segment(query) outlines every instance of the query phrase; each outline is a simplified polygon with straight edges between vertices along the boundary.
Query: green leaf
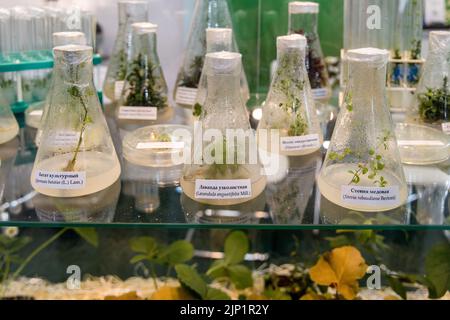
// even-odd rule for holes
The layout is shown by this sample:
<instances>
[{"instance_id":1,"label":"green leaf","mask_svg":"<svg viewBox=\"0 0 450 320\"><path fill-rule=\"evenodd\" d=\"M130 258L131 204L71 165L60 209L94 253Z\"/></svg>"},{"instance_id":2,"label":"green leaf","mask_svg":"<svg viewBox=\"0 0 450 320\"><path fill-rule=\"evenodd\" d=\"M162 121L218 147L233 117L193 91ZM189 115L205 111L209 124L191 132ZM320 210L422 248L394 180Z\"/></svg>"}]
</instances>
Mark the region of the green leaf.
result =
<instances>
[{"instance_id":1,"label":"green leaf","mask_svg":"<svg viewBox=\"0 0 450 320\"><path fill-rule=\"evenodd\" d=\"M346 235L340 235L338 236L325 238L329 243L331 247L331 248L335 248L344 246L349 245L352 243L348 238ZM355 224L354 222L350 224Z\"/></svg>"},{"instance_id":2,"label":"green leaf","mask_svg":"<svg viewBox=\"0 0 450 320\"><path fill-rule=\"evenodd\" d=\"M241 231L235 231L228 235L225 241L225 249L224 247L225 255L225 262L230 265L239 263L243 261L245 257L245 255L249 250L249 243L247 235Z\"/></svg>"},{"instance_id":3,"label":"green leaf","mask_svg":"<svg viewBox=\"0 0 450 320\"><path fill-rule=\"evenodd\" d=\"M194 255L194 249L191 243L181 240L173 243L161 251L160 258L161 261L170 265L174 265L182 263L191 260Z\"/></svg>"},{"instance_id":4,"label":"green leaf","mask_svg":"<svg viewBox=\"0 0 450 320\"><path fill-rule=\"evenodd\" d=\"M407 295L406 290L402 282L398 279L394 277L389 276L388 279L389 284L393 291L398 294L401 298L405 300L407 299Z\"/></svg>"},{"instance_id":5,"label":"green leaf","mask_svg":"<svg viewBox=\"0 0 450 320\"><path fill-rule=\"evenodd\" d=\"M224 292L218 289L212 288L207 288L207 293L205 299L208 300L231 300L231 298Z\"/></svg>"},{"instance_id":6,"label":"green leaf","mask_svg":"<svg viewBox=\"0 0 450 320\"><path fill-rule=\"evenodd\" d=\"M224 260L217 260L211 265L206 274L210 277L214 279L219 278L226 277L227 275L226 269L227 265Z\"/></svg>"},{"instance_id":7,"label":"green leaf","mask_svg":"<svg viewBox=\"0 0 450 320\"><path fill-rule=\"evenodd\" d=\"M79 235L86 241L90 244L95 247L98 247L98 235L95 229L93 228L74 228L74 231Z\"/></svg>"},{"instance_id":8,"label":"green leaf","mask_svg":"<svg viewBox=\"0 0 450 320\"><path fill-rule=\"evenodd\" d=\"M207 296L207 291L208 289L207 284L204 280L193 267L184 264L180 264L175 266L175 270L177 274L178 280L184 285L196 293L204 300Z\"/></svg>"},{"instance_id":9,"label":"green leaf","mask_svg":"<svg viewBox=\"0 0 450 320\"><path fill-rule=\"evenodd\" d=\"M435 292L430 292L430 298L435 299L442 297L450 288L450 244L439 244L432 248L428 254L425 260L425 264L426 278L434 285Z\"/></svg>"},{"instance_id":10,"label":"green leaf","mask_svg":"<svg viewBox=\"0 0 450 320\"><path fill-rule=\"evenodd\" d=\"M253 286L253 282L252 273L250 269L243 265L232 265L227 268L231 280L234 285L235 285L236 289L240 290L251 287Z\"/></svg>"},{"instance_id":11,"label":"green leaf","mask_svg":"<svg viewBox=\"0 0 450 320\"><path fill-rule=\"evenodd\" d=\"M131 264L134 264L144 260L147 260L148 258L147 256L143 254L141 254L134 256L130 261Z\"/></svg>"},{"instance_id":12,"label":"green leaf","mask_svg":"<svg viewBox=\"0 0 450 320\"><path fill-rule=\"evenodd\" d=\"M130 243L130 247L134 252L143 253L153 256L155 255L157 248L157 244L155 239L151 237L139 237L137 238L132 238L129 243Z\"/></svg>"}]
</instances>

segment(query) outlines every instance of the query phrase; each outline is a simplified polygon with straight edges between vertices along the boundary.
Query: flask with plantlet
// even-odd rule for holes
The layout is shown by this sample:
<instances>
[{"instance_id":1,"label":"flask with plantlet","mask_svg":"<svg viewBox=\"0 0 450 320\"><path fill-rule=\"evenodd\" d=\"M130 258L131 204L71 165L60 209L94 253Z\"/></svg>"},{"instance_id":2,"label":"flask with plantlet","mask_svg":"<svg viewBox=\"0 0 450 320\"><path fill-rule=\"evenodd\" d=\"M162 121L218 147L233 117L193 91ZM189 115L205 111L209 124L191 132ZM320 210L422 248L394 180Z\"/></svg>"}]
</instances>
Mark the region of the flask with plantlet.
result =
<instances>
[{"instance_id":1,"label":"flask with plantlet","mask_svg":"<svg viewBox=\"0 0 450 320\"><path fill-rule=\"evenodd\" d=\"M277 69L273 78L263 111L262 117L258 127L258 133L260 136L262 130L279 130L279 143L274 144L273 141L269 141L268 151L289 156L296 156L310 154L320 149L323 140L319 124L316 113L315 104L312 94L305 65L305 53L307 42L304 36L295 34L287 36L282 36L277 38L278 61L277 65ZM272 150L272 146L279 145L279 150ZM259 145L264 148L264 144Z\"/></svg>"},{"instance_id":2,"label":"flask with plantlet","mask_svg":"<svg viewBox=\"0 0 450 320\"><path fill-rule=\"evenodd\" d=\"M31 177L31 183L34 189L40 193L55 197L76 197L95 193L112 185L120 176L120 166L93 82L92 47L75 45L54 47L54 57L53 84L52 89L48 96L48 112L43 121L41 142L36 157Z\"/></svg>"},{"instance_id":3,"label":"flask with plantlet","mask_svg":"<svg viewBox=\"0 0 450 320\"><path fill-rule=\"evenodd\" d=\"M3 96L0 96L0 144L5 143L15 138L19 132L19 126L17 121L14 115L11 110L9 105L3 98Z\"/></svg>"},{"instance_id":4,"label":"flask with plantlet","mask_svg":"<svg viewBox=\"0 0 450 320\"><path fill-rule=\"evenodd\" d=\"M131 40L132 34L131 25L138 22L147 21L148 19L148 3L145 1L125 0L127 1L119 1L118 4L119 27L116 39L109 63L103 88L103 94L110 100L114 102L120 98L122 91L127 71L127 61L131 47Z\"/></svg>"},{"instance_id":5,"label":"flask with plantlet","mask_svg":"<svg viewBox=\"0 0 450 320\"><path fill-rule=\"evenodd\" d=\"M267 181L261 173L261 168L256 150L252 150L252 146L255 146L255 138L251 130L245 105L240 91L241 55L237 53L225 52L217 52L206 54L207 96L199 124L194 128L194 137L200 136L201 142L194 138L192 157L190 164L186 164L181 180L181 185L185 194L190 198L199 202L214 205L232 205L246 202L255 198L263 192Z\"/></svg>"},{"instance_id":6,"label":"flask with plantlet","mask_svg":"<svg viewBox=\"0 0 450 320\"><path fill-rule=\"evenodd\" d=\"M157 52L157 25L146 22L132 24L132 45L128 63L124 86L122 93L116 112L116 116L119 128L122 133L132 131L141 127L159 123L167 123L170 119L172 114L171 109L168 104L167 93L167 86Z\"/></svg>"},{"instance_id":7,"label":"flask with plantlet","mask_svg":"<svg viewBox=\"0 0 450 320\"><path fill-rule=\"evenodd\" d=\"M391 117L387 106L385 85L387 60L389 55L389 51L372 48L363 48L348 51L349 73L349 81L345 95L344 102L338 117L332 139L320 174L318 178L318 184L321 194L330 201L338 205L351 210L373 212L392 210L404 204L408 193Z\"/></svg>"},{"instance_id":8,"label":"flask with plantlet","mask_svg":"<svg viewBox=\"0 0 450 320\"><path fill-rule=\"evenodd\" d=\"M233 38L232 29L228 28L208 28L206 31L206 35L207 53L210 53L224 51L232 52L233 42ZM205 67L203 67L195 102L193 106L193 113L194 119L198 119L200 116L206 99L207 91L207 82L206 84L207 77L205 73ZM241 92L244 102L248 101L249 97L250 97L248 84L244 70L242 68L240 83L241 88Z\"/></svg>"}]
</instances>

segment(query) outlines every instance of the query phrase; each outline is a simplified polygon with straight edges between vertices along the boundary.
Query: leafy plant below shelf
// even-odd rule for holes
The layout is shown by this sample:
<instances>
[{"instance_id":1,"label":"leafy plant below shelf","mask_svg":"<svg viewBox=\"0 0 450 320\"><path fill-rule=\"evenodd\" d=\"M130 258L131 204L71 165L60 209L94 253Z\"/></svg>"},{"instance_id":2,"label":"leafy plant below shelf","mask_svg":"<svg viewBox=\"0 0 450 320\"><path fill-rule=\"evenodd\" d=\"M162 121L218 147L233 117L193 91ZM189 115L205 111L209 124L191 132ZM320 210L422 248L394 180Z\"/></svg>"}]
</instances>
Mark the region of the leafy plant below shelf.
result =
<instances>
[{"instance_id":1,"label":"leafy plant below shelf","mask_svg":"<svg viewBox=\"0 0 450 320\"><path fill-rule=\"evenodd\" d=\"M148 57L141 54L138 55L127 68L127 74L126 79L129 86L125 98L124 105L129 106L149 106L161 109L167 106L167 98L157 85L157 79L155 78L154 71L157 68Z\"/></svg>"},{"instance_id":2,"label":"leafy plant below shelf","mask_svg":"<svg viewBox=\"0 0 450 320\"><path fill-rule=\"evenodd\" d=\"M224 259L218 260L211 265L206 274L208 276L218 281L233 284L235 288L239 290L254 286L253 285L252 271L240 262L244 261L245 256L249 249L249 243L247 235L239 231L231 233L225 240L224 253L225 254Z\"/></svg>"},{"instance_id":3,"label":"leafy plant below shelf","mask_svg":"<svg viewBox=\"0 0 450 320\"><path fill-rule=\"evenodd\" d=\"M450 102L450 93L448 89L448 78L447 76L443 78L443 83L442 87L437 89L427 88L426 92L418 95L419 105L419 116L424 122L431 123L442 120L448 120L450 117L450 110L449 106Z\"/></svg>"},{"instance_id":4,"label":"leafy plant below shelf","mask_svg":"<svg viewBox=\"0 0 450 320\"><path fill-rule=\"evenodd\" d=\"M167 275L169 275L172 269L178 264L191 260L194 254L194 249L191 243L183 240L177 241L167 246L164 246L151 237L138 237L130 240L130 247L133 252L137 253L130 261L130 263L135 264L144 261L149 263L151 272L155 287L157 288L157 277L155 267L155 265L167 266Z\"/></svg>"}]
</instances>

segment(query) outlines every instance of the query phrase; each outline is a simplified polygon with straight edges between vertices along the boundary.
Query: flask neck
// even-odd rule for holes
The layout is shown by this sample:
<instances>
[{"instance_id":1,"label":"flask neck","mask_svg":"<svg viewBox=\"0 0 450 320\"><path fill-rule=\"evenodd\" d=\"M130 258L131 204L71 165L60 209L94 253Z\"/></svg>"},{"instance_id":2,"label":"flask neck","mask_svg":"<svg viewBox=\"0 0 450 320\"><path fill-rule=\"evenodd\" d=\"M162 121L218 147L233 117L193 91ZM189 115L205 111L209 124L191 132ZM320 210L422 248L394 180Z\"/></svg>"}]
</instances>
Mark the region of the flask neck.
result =
<instances>
[{"instance_id":1,"label":"flask neck","mask_svg":"<svg viewBox=\"0 0 450 320\"><path fill-rule=\"evenodd\" d=\"M232 48L231 41L229 42L224 41L222 42L217 42L207 43L207 53L217 52L224 51L232 51Z\"/></svg>"},{"instance_id":2,"label":"flask neck","mask_svg":"<svg viewBox=\"0 0 450 320\"><path fill-rule=\"evenodd\" d=\"M82 87L93 85L93 74L92 55L84 54L82 53L78 56L74 55L69 58L61 53L55 53L55 58L54 73L56 82L61 82L67 85L72 85Z\"/></svg>"},{"instance_id":3,"label":"flask neck","mask_svg":"<svg viewBox=\"0 0 450 320\"><path fill-rule=\"evenodd\" d=\"M159 61L157 53L157 37L155 32L149 32L141 34L134 33L132 37L131 57L129 63L133 63L133 61L139 58L153 64L159 64L158 61Z\"/></svg>"},{"instance_id":4,"label":"flask neck","mask_svg":"<svg viewBox=\"0 0 450 320\"><path fill-rule=\"evenodd\" d=\"M194 16L199 17L204 16L206 13L207 19L207 23L208 27L214 28L221 27L227 27L231 28L231 25L224 25L223 21L228 21L229 16L229 12L228 5L226 0L198 0Z\"/></svg>"},{"instance_id":5,"label":"flask neck","mask_svg":"<svg viewBox=\"0 0 450 320\"><path fill-rule=\"evenodd\" d=\"M278 72L282 71L284 73L290 73L294 74L300 71L305 71L302 75L306 74L305 58L305 50L300 48L278 48L277 52Z\"/></svg>"},{"instance_id":6,"label":"flask neck","mask_svg":"<svg viewBox=\"0 0 450 320\"><path fill-rule=\"evenodd\" d=\"M233 108L238 106L242 102L240 88L240 72L237 71L230 74L207 74L207 98L205 104L206 109L207 107L213 104L216 105L218 101L224 103L223 107L228 108Z\"/></svg>"},{"instance_id":7,"label":"flask neck","mask_svg":"<svg viewBox=\"0 0 450 320\"><path fill-rule=\"evenodd\" d=\"M298 34L305 35L308 39L310 36L314 36L318 34L317 29L318 31L318 14L314 13L290 13L289 16L289 34Z\"/></svg>"}]
</instances>

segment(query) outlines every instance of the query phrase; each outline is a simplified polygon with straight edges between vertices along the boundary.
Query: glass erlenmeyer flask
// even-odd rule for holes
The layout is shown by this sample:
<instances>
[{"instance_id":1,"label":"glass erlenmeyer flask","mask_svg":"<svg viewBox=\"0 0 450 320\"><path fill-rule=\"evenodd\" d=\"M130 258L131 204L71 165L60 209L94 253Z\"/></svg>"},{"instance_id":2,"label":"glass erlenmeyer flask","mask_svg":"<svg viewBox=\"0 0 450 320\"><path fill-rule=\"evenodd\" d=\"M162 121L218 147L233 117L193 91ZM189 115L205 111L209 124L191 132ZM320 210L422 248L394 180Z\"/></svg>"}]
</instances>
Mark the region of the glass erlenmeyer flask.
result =
<instances>
[{"instance_id":1,"label":"glass erlenmeyer flask","mask_svg":"<svg viewBox=\"0 0 450 320\"><path fill-rule=\"evenodd\" d=\"M288 156L298 156L313 153L321 147L323 139L318 120L305 65L305 53L307 42L306 37L296 34L279 37L277 39L277 48L278 54L277 69L273 78L263 111L262 117L258 127L258 134L262 129L269 130L274 129L279 130L279 134L280 140L278 144L270 143L270 145L276 145L280 147L279 153ZM270 146L267 151L277 153L278 150L272 150Z\"/></svg>"},{"instance_id":2,"label":"glass erlenmeyer flask","mask_svg":"<svg viewBox=\"0 0 450 320\"><path fill-rule=\"evenodd\" d=\"M314 99L318 101L322 104L327 104L331 94L328 78L328 73L325 61L323 55L318 32L318 25L319 3L296 1L289 3L289 34L299 34L303 35L307 38L306 65Z\"/></svg>"},{"instance_id":3,"label":"glass erlenmeyer flask","mask_svg":"<svg viewBox=\"0 0 450 320\"><path fill-rule=\"evenodd\" d=\"M14 115L11 110L9 105L3 98L0 91L0 145L7 142L15 138L19 132L19 126L17 121Z\"/></svg>"},{"instance_id":4,"label":"glass erlenmeyer flask","mask_svg":"<svg viewBox=\"0 0 450 320\"><path fill-rule=\"evenodd\" d=\"M415 105L408 113L408 120L411 122L419 123L434 127L450 134L450 86L449 82L450 72L450 32L446 31L431 31L429 38L429 51L427 59L424 66L423 73L418 86L415 97Z\"/></svg>"},{"instance_id":5,"label":"glass erlenmeyer flask","mask_svg":"<svg viewBox=\"0 0 450 320\"><path fill-rule=\"evenodd\" d=\"M157 52L157 25L146 22L132 24L132 46L128 61L127 70L124 87L116 112L116 116L119 128L123 131L132 131L141 127L153 124L162 123L167 123L170 119L172 115L172 108L168 106L167 91L167 86Z\"/></svg>"},{"instance_id":6,"label":"glass erlenmeyer flask","mask_svg":"<svg viewBox=\"0 0 450 320\"><path fill-rule=\"evenodd\" d=\"M119 26L115 43L108 67L103 89L103 94L112 101L115 101L119 99L122 92L127 70L127 60L131 46L131 37L132 33L131 28L131 24L144 21L148 21L148 5L146 1L119 1L118 4Z\"/></svg>"},{"instance_id":7,"label":"glass erlenmeyer flask","mask_svg":"<svg viewBox=\"0 0 450 320\"><path fill-rule=\"evenodd\" d=\"M318 185L323 196L333 203L352 210L372 212L387 211L398 207L405 203L407 196L407 189L391 116L386 102L386 69L389 51L372 48L348 50L349 80L344 99L324 164L318 179Z\"/></svg>"},{"instance_id":8,"label":"glass erlenmeyer flask","mask_svg":"<svg viewBox=\"0 0 450 320\"><path fill-rule=\"evenodd\" d=\"M214 205L233 205L254 199L263 192L266 184L266 178L261 173L261 169L256 148L252 150L255 145L255 138L250 126L245 105L240 92L241 55L237 53L225 52L218 52L206 54L207 98L200 119L200 123L196 124L194 131L194 144L191 163L186 165L180 182L184 193L190 198L199 202Z\"/></svg>"},{"instance_id":9,"label":"glass erlenmeyer flask","mask_svg":"<svg viewBox=\"0 0 450 320\"><path fill-rule=\"evenodd\" d=\"M233 43L232 30L231 28L208 28L206 31L206 35L207 53L217 52L224 51L232 52ZM203 69L200 80L196 98L195 103L193 107L193 114L194 118L198 118L201 114L202 108L205 102L207 93L207 84L206 82L207 78ZM250 95L245 73L242 68L241 78L240 80L241 92L244 102L248 101Z\"/></svg>"},{"instance_id":10,"label":"glass erlenmeyer flask","mask_svg":"<svg viewBox=\"0 0 450 320\"><path fill-rule=\"evenodd\" d=\"M39 128L36 137L36 144L38 145L40 137L42 133L42 128L39 127L41 120L44 116L48 110L48 105L46 100L32 104L25 112L25 120L27 125L33 128ZM70 44L75 45L86 45L86 39L84 33L80 32L57 32L52 35L53 47L68 45ZM51 83L50 87L53 85Z\"/></svg>"},{"instance_id":11,"label":"glass erlenmeyer flask","mask_svg":"<svg viewBox=\"0 0 450 320\"><path fill-rule=\"evenodd\" d=\"M48 96L49 109L42 126L43 130L40 146L37 153L31 177L31 184L36 191L49 196L62 197L76 197L94 193L104 189L113 184L120 176L120 166L93 82L92 47L73 45L54 47L54 57L53 84L52 89Z\"/></svg>"},{"instance_id":12,"label":"glass erlenmeyer flask","mask_svg":"<svg viewBox=\"0 0 450 320\"><path fill-rule=\"evenodd\" d=\"M178 74L174 92L174 99L178 105L190 109L195 103L196 97L206 53L206 28L232 28L232 21L227 2L226 0L197 0L195 7L188 41L183 63Z\"/></svg>"}]
</instances>

